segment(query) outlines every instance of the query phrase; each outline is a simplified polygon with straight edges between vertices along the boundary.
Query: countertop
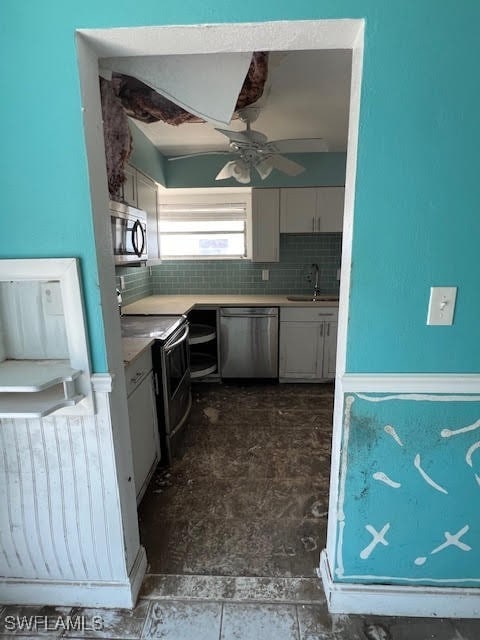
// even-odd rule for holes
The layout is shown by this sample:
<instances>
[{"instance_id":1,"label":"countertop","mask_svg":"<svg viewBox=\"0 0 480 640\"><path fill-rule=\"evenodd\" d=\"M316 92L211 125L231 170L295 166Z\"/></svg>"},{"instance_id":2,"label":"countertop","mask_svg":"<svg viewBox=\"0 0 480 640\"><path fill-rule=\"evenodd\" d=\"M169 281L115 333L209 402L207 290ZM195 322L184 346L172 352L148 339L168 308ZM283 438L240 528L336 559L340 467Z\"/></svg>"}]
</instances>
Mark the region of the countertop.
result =
<instances>
[{"instance_id":1,"label":"countertop","mask_svg":"<svg viewBox=\"0 0 480 640\"><path fill-rule=\"evenodd\" d=\"M338 307L338 299L334 300L314 302L304 301L289 301L285 295L227 295L221 294L203 295L191 294L189 295L152 295L123 307L122 312L127 315L177 315L186 314L195 306L200 307L237 306L241 307L250 306L304 307Z\"/></svg>"},{"instance_id":2,"label":"countertop","mask_svg":"<svg viewBox=\"0 0 480 640\"><path fill-rule=\"evenodd\" d=\"M123 337L122 340L123 357L124 365L127 366L146 350L148 347L149 349L155 340L152 338L129 338Z\"/></svg>"}]
</instances>

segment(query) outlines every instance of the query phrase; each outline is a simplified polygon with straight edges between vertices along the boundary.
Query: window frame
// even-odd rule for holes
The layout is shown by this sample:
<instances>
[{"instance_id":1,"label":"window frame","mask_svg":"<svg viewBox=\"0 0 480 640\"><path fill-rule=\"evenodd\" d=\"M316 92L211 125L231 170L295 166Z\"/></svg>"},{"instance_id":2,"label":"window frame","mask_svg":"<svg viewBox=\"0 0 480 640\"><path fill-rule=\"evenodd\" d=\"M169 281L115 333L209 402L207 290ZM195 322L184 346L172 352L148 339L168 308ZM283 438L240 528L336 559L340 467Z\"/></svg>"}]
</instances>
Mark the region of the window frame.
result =
<instances>
[{"instance_id":1,"label":"window frame","mask_svg":"<svg viewBox=\"0 0 480 640\"><path fill-rule=\"evenodd\" d=\"M158 205L158 221L157 228L159 253L161 262L219 260L227 261L234 260L252 260L252 188L243 188L179 189L169 189L159 190ZM239 205L245 208L244 244L245 250L244 255L183 255L179 256L161 255L161 237L160 224L162 213L162 208L171 205L186 206L184 208L199 206L218 208L222 206ZM218 235L221 231L204 232ZM171 232L178 235L183 232ZM233 231L232 233L243 233Z\"/></svg>"}]
</instances>

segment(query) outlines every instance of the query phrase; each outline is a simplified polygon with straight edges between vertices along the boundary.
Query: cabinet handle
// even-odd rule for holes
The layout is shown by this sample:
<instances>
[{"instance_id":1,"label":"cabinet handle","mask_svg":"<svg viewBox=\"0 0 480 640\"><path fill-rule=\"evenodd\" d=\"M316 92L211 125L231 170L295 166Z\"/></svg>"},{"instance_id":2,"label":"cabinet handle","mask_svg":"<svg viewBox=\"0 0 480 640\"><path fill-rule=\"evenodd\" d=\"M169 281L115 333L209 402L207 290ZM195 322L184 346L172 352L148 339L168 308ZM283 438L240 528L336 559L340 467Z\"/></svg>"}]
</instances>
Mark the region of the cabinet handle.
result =
<instances>
[{"instance_id":1,"label":"cabinet handle","mask_svg":"<svg viewBox=\"0 0 480 640\"><path fill-rule=\"evenodd\" d=\"M327 323L327 332L326 334L328 338L330 334L330 323Z\"/></svg>"},{"instance_id":2,"label":"cabinet handle","mask_svg":"<svg viewBox=\"0 0 480 640\"><path fill-rule=\"evenodd\" d=\"M317 232L320 232L321 223L321 219L319 215L317 218Z\"/></svg>"},{"instance_id":3,"label":"cabinet handle","mask_svg":"<svg viewBox=\"0 0 480 640\"><path fill-rule=\"evenodd\" d=\"M320 337L323 337L323 331L324 325L325 324L321 323L320 328Z\"/></svg>"},{"instance_id":4,"label":"cabinet handle","mask_svg":"<svg viewBox=\"0 0 480 640\"><path fill-rule=\"evenodd\" d=\"M312 216L312 231L315 232L315 216Z\"/></svg>"},{"instance_id":5,"label":"cabinet handle","mask_svg":"<svg viewBox=\"0 0 480 640\"><path fill-rule=\"evenodd\" d=\"M155 371L154 376L154 381L155 393L158 397L159 393L158 378L158 375Z\"/></svg>"}]
</instances>

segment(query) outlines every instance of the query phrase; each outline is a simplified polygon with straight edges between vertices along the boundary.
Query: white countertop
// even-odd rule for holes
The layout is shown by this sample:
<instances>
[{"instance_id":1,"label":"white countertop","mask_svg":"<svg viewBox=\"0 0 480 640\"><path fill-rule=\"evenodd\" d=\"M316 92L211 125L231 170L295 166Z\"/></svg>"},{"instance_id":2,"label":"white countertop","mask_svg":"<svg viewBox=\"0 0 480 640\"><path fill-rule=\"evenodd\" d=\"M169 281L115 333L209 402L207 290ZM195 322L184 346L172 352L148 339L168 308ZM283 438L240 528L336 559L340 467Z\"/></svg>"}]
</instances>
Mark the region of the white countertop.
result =
<instances>
[{"instance_id":1,"label":"white countertop","mask_svg":"<svg viewBox=\"0 0 480 640\"><path fill-rule=\"evenodd\" d=\"M121 311L127 315L176 315L187 314L194 306L201 307L237 306L241 307L250 306L306 307L338 307L338 299L334 300L313 302L309 301L289 301L285 295L248 295L216 294L206 295L190 294L188 295L152 295L125 306Z\"/></svg>"},{"instance_id":2,"label":"white countertop","mask_svg":"<svg viewBox=\"0 0 480 640\"><path fill-rule=\"evenodd\" d=\"M124 337L122 340L123 357L124 365L127 366L153 344L154 340L153 338L128 338Z\"/></svg>"}]
</instances>

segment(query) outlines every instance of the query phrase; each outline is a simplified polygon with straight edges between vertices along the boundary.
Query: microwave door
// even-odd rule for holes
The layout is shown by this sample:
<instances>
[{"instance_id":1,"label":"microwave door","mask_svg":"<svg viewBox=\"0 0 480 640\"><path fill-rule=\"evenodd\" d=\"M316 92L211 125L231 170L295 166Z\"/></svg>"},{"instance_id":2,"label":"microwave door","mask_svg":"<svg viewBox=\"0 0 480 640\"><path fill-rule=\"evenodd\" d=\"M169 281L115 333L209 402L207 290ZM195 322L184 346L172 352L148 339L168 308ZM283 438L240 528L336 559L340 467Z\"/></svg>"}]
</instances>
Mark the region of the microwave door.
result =
<instances>
[{"instance_id":1,"label":"microwave door","mask_svg":"<svg viewBox=\"0 0 480 640\"><path fill-rule=\"evenodd\" d=\"M126 249L127 243L127 221L121 218L111 216L112 237L113 243L113 251L115 256L122 256L127 253Z\"/></svg>"}]
</instances>

